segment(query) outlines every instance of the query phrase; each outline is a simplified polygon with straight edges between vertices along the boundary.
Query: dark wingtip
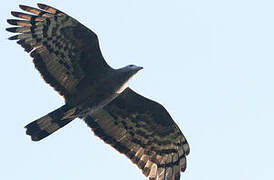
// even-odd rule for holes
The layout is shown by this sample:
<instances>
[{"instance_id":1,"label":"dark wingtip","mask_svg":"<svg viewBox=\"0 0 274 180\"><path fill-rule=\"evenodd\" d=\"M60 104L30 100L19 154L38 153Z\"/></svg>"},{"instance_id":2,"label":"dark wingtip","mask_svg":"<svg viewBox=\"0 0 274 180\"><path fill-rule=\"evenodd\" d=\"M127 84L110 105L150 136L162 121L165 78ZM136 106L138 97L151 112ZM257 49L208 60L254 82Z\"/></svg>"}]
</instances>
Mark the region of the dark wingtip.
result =
<instances>
[{"instance_id":1,"label":"dark wingtip","mask_svg":"<svg viewBox=\"0 0 274 180\"><path fill-rule=\"evenodd\" d=\"M18 35L14 35L16 36L12 36L7 39L11 40L15 40L19 39Z\"/></svg>"},{"instance_id":2,"label":"dark wingtip","mask_svg":"<svg viewBox=\"0 0 274 180\"><path fill-rule=\"evenodd\" d=\"M18 17L16 15L19 13L15 11L11 11L11 15L16 16L14 17Z\"/></svg>"},{"instance_id":3,"label":"dark wingtip","mask_svg":"<svg viewBox=\"0 0 274 180\"><path fill-rule=\"evenodd\" d=\"M16 21L13 19L7 19L7 23L8 23L12 25L17 25Z\"/></svg>"},{"instance_id":4,"label":"dark wingtip","mask_svg":"<svg viewBox=\"0 0 274 180\"><path fill-rule=\"evenodd\" d=\"M23 5L19 5L19 8L23 10L26 10L27 8L27 6Z\"/></svg>"},{"instance_id":5,"label":"dark wingtip","mask_svg":"<svg viewBox=\"0 0 274 180\"><path fill-rule=\"evenodd\" d=\"M44 9L49 6L46 5L41 3L37 3L37 6L42 9Z\"/></svg>"},{"instance_id":6,"label":"dark wingtip","mask_svg":"<svg viewBox=\"0 0 274 180\"><path fill-rule=\"evenodd\" d=\"M181 172L184 172L185 171L187 166L187 162L182 165L184 166L181 166Z\"/></svg>"},{"instance_id":7,"label":"dark wingtip","mask_svg":"<svg viewBox=\"0 0 274 180\"><path fill-rule=\"evenodd\" d=\"M6 28L6 31L12 32L16 32L17 28L18 27L8 27L10 28Z\"/></svg>"}]
</instances>

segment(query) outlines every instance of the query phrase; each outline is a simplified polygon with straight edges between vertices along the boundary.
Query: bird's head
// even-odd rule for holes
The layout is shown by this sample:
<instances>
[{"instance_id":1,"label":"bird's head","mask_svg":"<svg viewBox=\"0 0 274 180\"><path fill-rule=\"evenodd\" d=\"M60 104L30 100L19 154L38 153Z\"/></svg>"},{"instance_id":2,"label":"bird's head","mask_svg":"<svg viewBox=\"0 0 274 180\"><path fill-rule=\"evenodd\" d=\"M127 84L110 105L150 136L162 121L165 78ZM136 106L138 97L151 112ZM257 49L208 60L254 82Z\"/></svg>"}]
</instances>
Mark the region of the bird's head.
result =
<instances>
[{"instance_id":1,"label":"bird's head","mask_svg":"<svg viewBox=\"0 0 274 180\"><path fill-rule=\"evenodd\" d=\"M143 69L144 68L139 66L133 65L128 65L124 67L117 70L119 71L121 76L122 76L123 81L127 81L133 77L139 70Z\"/></svg>"},{"instance_id":2,"label":"bird's head","mask_svg":"<svg viewBox=\"0 0 274 180\"><path fill-rule=\"evenodd\" d=\"M134 65L127 65L129 66L125 66L124 69L129 71L137 73L139 70L143 69L143 67Z\"/></svg>"},{"instance_id":3,"label":"bird's head","mask_svg":"<svg viewBox=\"0 0 274 180\"><path fill-rule=\"evenodd\" d=\"M126 74L130 77L136 74L139 70L143 69L143 67L134 65L128 65L124 67L118 70L120 70L120 71Z\"/></svg>"},{"instance_id":4,"label":"bird's head","mask_svg":"<svg viewBox=\"0 0 274 180\"><path fill-rule=\"evenodd\" d=\"M132 78L139 70L143 69L144 68L139 66L133 65L129 65L127 66L126 66L122 68L118 69L119 74L118 72L117 74L118 79L117 79L120 85L118 89L116 91L117 93L121 93L128 87L128 83Z\"/></svg>"}]
</instances>

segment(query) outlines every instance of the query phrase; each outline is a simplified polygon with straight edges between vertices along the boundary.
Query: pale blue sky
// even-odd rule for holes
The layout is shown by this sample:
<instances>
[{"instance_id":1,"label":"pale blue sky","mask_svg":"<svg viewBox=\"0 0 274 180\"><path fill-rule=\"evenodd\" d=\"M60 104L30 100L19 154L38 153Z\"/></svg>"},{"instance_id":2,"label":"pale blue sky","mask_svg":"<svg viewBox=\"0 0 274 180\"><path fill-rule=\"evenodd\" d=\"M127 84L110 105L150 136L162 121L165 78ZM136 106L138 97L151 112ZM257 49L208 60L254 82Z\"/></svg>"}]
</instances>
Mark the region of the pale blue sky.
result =
<instances>
[{"instance_id":1,"label":"pale blue sky","mask_svg":"<svg viewBox=\"0 0 274 180\"><path fill-rule=\"evenodd\" d=\"M192 1L180 0L131 0L51 1L42 1L62 10L86 25L98 34L105 59L114 67L120 67L129 64L143 65L144 70L138 73L130 83L131 87L141 94L158 101L166 107L187 138L191 147L187 169L182 179L187 180L252 180L273 179L274 165L274 131L274 50L274 2L270 0L228 0L224 1L212 0L196 0ZM28 54L14 42L6 40L11 34L3 30L8 26L6 19L11 18L10 10L19 10L18 4L36 6L36 1L21 1L9 0L0 4L0 38L1 60L0 69L1 95L0 158L0 179L43 180L54 179L64 179L68 180L115 179L123 180L132 179L140 180L145 179L140 170L125 157L117 152L94 135L82 120L76 120L61 130L40 142L33 142L25 134L24 126L34 120L61 106L64 102L62 98L45 83L35 69Z\"/></svg>"}]
</instances>

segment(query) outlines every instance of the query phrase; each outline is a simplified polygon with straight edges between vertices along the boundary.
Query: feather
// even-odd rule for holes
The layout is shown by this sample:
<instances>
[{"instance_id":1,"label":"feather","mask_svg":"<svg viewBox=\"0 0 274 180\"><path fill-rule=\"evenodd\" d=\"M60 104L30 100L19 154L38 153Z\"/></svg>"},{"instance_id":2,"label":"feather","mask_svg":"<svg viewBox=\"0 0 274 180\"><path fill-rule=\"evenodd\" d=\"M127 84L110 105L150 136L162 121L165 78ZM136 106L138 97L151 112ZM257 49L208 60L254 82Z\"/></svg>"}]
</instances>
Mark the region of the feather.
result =
<instances>
[{"instance_id":1,"label":"feather","mask_svg":"<svg viewBox=\"0 0 274 180\"><path fill-rule=\"evenodd\" d=\"M22 33L31 32L31 31L30 27L9 27L11 28L6 28L7 31L17 33Z\"/></svg>"},{"instance_id":2,"label":"feather","mask_svg":"<svg viewBox=\"0 0 274 180\"><path fill-rule=\"evenodd\" d=\"M36 4L38 5L38 7L44 10L53 14L55 14L62 13L62 12L50 6L40 3Z\"/></svg>"},{"instance_id":3,"label":"feather","mask_svg":"<svg viewBox=\"0 0 274 180\"><path fill-rule=\"evenodd\" d=\"M12 19L8 19L7 22L12 25L22 26L26 26L29 27L33 25L29 22L31 21L22 20Z\"/></svg>"},{"instance_id":4,"label":"feather","mask_svg":"<svg viewBox=\"0 0 274 180\"><path fill-rule=\"evenodd\" d=\"M43 21L45 18L32 15L24 13L13 11L11 11L11 14L15 17L21 18L27 20L31 22Z\"/></svg>"}]
</instances>

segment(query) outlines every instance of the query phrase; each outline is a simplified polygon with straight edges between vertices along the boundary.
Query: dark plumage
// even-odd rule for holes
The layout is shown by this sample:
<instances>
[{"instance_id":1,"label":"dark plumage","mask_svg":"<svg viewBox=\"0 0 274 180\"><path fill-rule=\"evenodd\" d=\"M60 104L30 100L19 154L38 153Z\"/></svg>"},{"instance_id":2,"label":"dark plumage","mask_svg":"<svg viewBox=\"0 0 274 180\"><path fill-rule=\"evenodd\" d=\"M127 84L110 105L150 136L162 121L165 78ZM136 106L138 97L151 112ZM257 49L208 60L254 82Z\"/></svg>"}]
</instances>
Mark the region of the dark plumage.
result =
<instances>
[{"instance_id":1,"label":"dark plumage","mask_svg":"<svg viewBox=\"0 0 274 180\"><path fill-rule=\"evenodd\" d=\"M42 4L37 4L40 9L22 5L18 6L23 10L31 14L16 12L11 12L12 15L21 19L7 19L8 24L15 25L15 27L6 28L7 32L20 33L9 38L11 40L16 40L31 56L36 69L40 72L44 80L49 84L65 98L65 105L42 117L32 122L25 127L27 129L26 133L31 136L33 141L38 141L46 137L67 124L76 118L82 118L94 132L94 133L121 153L125 154L135 164L142 170L143 174L151 179L167 180L180 179L180 172L186 170L186 156L189 152L189 146L184 136L178 127L164 107L158 103L144 97L127 87L127 83L142 67L131 65L118 69L114 69L109 66L104 59L101 53L97 36L95 33L68 15L52 7Z\"/></svg>"}]
</instances>

